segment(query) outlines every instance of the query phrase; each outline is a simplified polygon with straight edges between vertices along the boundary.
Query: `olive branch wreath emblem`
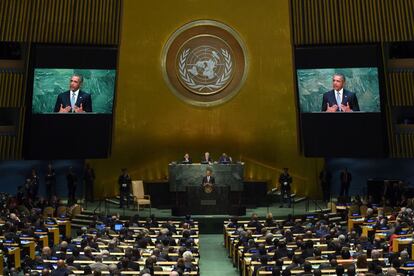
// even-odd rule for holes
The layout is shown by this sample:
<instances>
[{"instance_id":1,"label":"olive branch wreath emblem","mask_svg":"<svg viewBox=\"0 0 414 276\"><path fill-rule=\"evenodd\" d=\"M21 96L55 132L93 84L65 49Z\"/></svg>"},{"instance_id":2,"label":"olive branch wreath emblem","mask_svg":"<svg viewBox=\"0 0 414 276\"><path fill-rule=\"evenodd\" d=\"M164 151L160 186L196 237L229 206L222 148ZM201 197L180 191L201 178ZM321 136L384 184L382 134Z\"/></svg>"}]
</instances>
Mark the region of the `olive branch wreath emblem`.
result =
<instances>
[{"instance_id":1,"label":"olive branch wreath emblem","mask_svg":"<svg viewBox=\"0 0 414 276\"><path fill-rule=\"evenodd\" d=\"M214 84L210 84L206 85L200 84L195 83L194 81L187 72L185 68L187 58L190 52L190 47L189 49L184 50L180 56L179 61L179 73L181 78L186 85L192 89L200 91L204 89L208 89L211 91L222 88L230 78L232 71L232 62L230 53L225 49L220 49L223 55L225 60L224 74L221 75Z\"/></svg>"}]
</instances>

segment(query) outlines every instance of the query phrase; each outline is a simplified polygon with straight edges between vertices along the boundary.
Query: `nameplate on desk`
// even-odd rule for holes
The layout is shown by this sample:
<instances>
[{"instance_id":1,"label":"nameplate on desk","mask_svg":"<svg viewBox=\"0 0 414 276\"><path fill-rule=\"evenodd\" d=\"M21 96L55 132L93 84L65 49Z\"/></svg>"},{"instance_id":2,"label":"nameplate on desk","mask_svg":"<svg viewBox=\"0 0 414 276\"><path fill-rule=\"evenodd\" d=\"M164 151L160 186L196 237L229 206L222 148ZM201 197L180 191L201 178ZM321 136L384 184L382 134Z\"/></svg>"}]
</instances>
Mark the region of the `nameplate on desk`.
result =
<instances>
[{"instance_id":1,"label":"nameplate on desk","mask_svg":"<svg viewBox=\"0 0 414 276\"><path fill-rule=\"evenodd\" d=\"M209 206L213 205L216 205L216 200L201 200L200 203L200 205L211 205Z\"/></svg>"}]
</instances>

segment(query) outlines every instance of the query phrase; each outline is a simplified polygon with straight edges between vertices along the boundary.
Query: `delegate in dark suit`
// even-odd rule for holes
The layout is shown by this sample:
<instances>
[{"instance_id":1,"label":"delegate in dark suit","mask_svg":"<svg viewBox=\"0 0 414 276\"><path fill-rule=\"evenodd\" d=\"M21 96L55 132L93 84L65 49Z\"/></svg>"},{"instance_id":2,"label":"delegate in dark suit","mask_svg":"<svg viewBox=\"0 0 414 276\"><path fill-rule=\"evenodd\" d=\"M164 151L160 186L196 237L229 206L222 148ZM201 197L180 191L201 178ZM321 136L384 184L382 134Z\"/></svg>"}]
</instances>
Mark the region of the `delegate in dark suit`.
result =
<instances>
[{"instance_id":1,"label":"delegate in dark suit","mask_svg":"<svg viewBox=\"0 0 414 276\"><path fill-rule=\"evenodd\" d=\"M214 190L215 182L215 178L211 175L211 171L209 170L206 171L206 176L203 177L201 186L204 191L208 193L213 191Z\"/></svg>"},{"instance_id":2,"label":"delegate in dark suit","mask_svg":"<svg viewBox=\"0 0 414 276\"><path fill-rule=\"evenodd\" d=\"M358 102L356 94L345 89L343 89L343 92L341 104L345 106L349 105L349 106L352 111L360 111ZM329 103L329 106L337 105L336 97L335 94L335 90L331 90L323 94L323 99L322 104L321 111L327 111L327 107ZM339 112L339 107L338 110Z\"/></svg>"},{"instance_id":3,"label":"delegate in dark suit","mask_svg":"<svg viewBox=\"0 0 414 276\"><path fill-rule=\"evenodd\" d=\"M202 182L203 185L207 183L212 184L214 185L215 183L215 178L212 176L207 176L209 175L205 176L204 175Z\"/></svg>"},{"instance_id":4,"label":"delegate in dark suit","mask_svg":"<svg viewBox=\"0 0 414 276\"><path fill-rule=\"evenodd\" d=\"M92 112L92 104L91 95L88 93L81 90L79 90L79 92L75 105L80 108L82 104L83 111L88 112ZM59 112L61 106L64 108L68 106L71 107L70 94L71 91L67 91L62 93L58 95L54 109L54 112Z\"/></svg>"},{"instance_id":5,"label":"delegate in dark suit","mask_svg":"<svg viewBox=\"0 0 414 276\"><path fill-rule=\"evenodd\" d=\"M348 196L350 185L350 184L352 180L352 174L345 168L340 174L340 196L344 196L342 195Z\"/></svg>"}]
</instances>

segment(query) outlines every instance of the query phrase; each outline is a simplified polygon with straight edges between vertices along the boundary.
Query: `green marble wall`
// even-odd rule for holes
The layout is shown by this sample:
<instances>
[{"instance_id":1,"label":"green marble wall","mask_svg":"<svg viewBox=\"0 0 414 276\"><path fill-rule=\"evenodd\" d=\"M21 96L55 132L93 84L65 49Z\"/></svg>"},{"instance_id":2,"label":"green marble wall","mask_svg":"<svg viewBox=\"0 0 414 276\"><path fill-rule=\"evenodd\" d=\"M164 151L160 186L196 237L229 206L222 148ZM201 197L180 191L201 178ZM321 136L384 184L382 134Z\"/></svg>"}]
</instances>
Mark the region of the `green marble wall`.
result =
<instances>
[{"instance_id":1,"label":"green marble wall","mask_svg":"<svg viewBox=\"0 0 414 276\"><path fill-rule=\"evenodd\" d=\"M46 113L53 112L57 96L61 93L69 89L69 83L71 76L75 73L80 74L85 78L81 89L86 92L91 94L92 99L93 111L97 113L112 113L116 70L82 69L43 69L36 68L34 75L32 111L34 113Z\"/></svg>"},{"instance_id":2,"label":"green marble wall","mask_svg":"<svg viewBox=\"0 0 414 276\"><path fill-rule=\"evenodd\" d=\"M243 186L244 164L240 163L236 164L213 164L209 165L205 164L169 164L169 179L170 191L177 191L184 192L188 186L200 187L202 183L203 178L206 174L206 170L208 169L212 170L212 174L215 178L215 186L229 186L231 191L243 191Z\"/></svg>"},{"instance_id":3,"label":"green marble wall","mask_svg":"<svg viewBox=\"0 0 414 276\"><path fill-rule=\"evenodd\" d=\"M344 74L346 78L345 89L349 90L357 95L360 111L371 112L380 112L380 101L378 77L378 72L377 68L358 68L336 69L331 68L329 69L301 69L297 70L297 75L299 98L300 108L301 112L321 112L322 96L325 92L332 90L332 77L334 73L340 73Z\"/></svg>"}]
</instances>

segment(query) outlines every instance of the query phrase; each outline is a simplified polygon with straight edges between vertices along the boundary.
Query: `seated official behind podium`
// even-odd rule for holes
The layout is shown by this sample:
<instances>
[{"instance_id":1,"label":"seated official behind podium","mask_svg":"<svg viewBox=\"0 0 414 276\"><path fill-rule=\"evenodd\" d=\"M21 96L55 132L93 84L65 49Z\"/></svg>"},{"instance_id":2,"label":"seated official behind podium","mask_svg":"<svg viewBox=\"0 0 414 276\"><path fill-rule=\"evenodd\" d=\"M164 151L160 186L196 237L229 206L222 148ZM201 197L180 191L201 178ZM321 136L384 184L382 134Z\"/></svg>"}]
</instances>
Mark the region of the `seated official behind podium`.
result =
<instances>
[{"instance_id":1,"label":"seated official behind podium","mask_svg":"<svg viewBox=\"0 0 414 276\"><path fill-rule=\"evenodd\" d=\"M209 152L205 152L204 156L202 158L200 163L203 164L212 164L213 162L212 158L210 156Z\"/></svg>"},{"instance_id":2,"label":"seated official behind podium","mask_svg":"<svg viewBox=\"0 0 414 276\"><path fill-rule=\"evenodd\" d=\"M181 164L192 164L192 160L188 153L185 153L185 154L182 161L181 160Z\"/></svg>"},{"instance_id":3,"label":"seated official behind podium","mask_svg":"<svg viewBox=\"0 0 414 276\"><path fill-rule=\"evenodd\" d=\"M227 164L232 163L232 158L225 153L224 153L220 156L219 161L219 163L222 164Z\"/></svg>"}]
</instances>

